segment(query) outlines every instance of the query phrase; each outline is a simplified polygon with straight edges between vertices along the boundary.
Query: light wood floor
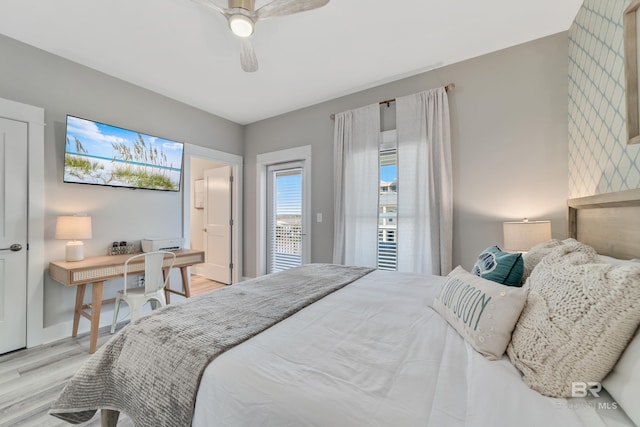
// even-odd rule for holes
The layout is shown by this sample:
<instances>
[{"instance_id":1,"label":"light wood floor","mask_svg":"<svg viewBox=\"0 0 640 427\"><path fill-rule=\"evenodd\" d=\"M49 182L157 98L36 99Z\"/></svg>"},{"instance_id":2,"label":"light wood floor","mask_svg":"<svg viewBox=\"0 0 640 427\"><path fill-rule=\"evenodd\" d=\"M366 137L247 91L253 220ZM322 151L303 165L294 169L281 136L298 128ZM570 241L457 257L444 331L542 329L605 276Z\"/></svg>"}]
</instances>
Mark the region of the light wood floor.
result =
<instances>
[{"instance_id":1,"label":"light wood floor","mask_svg":"<svg viewBox=\"0 0 640 427\"><path fill-rule=\"evenodd\" d=\"M190 284L191 295L196 295L213 290L224 288L227 285L215 281L209 280L201 276L191 275Z\"/></svg>"},{"instance_id":2,"label":"light wood floor","mask_svg":"<svg viewBox=\"0 0 640 427\"><path fill-rule=\"evenodd\" d=\"M66 382L88 357L89 337L87 333L74 338L69 338L53 343L11 353L0 356L0 427L29 426L38 427L69 426L69 424L48 414L49 406L58 395ZM209 281L199 276L191 276L192 296L211 290L223 288L225 284ZM98 347L110 338L109 327L105 327L100 330ZM133 427L132 422L122 414L117 426ZM99 412L94 418L81 426L100 426ZM118 330L127 324L123 323L118 325Z\"/></svg>"}]
</instances>

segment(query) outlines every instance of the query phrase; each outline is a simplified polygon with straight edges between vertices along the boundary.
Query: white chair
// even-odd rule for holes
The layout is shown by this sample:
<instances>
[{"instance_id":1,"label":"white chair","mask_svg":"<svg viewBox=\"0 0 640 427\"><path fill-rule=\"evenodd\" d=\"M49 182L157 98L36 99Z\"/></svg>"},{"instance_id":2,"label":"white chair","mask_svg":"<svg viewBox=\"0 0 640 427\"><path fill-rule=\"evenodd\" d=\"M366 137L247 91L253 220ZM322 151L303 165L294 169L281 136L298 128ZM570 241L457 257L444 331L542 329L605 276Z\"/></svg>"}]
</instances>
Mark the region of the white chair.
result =
<instances>
[{"instance_id":1,"label":"white chair","mask_svg":"<svg viewBox=\"0 0 640 427\"><path fill-rule=\"evenodd\" d=\"M142 308L147 302L151 302L153 310L159 305L162 306L166 305L164 289L169 279L169 271L173 266L176 257L174 253L166 251L154 251L132 256L125 261L124 268L124 289L116 293L114 313L111 329L111 334L114 333L121 301L127 302L130 310L131 323L142 316ZM127 289L127 276L130 271L129 263L133 263L144 257L144 286L135 287ZM165 256L169 255L169 263L165 265Z\"/></svg>"}]
</instances>

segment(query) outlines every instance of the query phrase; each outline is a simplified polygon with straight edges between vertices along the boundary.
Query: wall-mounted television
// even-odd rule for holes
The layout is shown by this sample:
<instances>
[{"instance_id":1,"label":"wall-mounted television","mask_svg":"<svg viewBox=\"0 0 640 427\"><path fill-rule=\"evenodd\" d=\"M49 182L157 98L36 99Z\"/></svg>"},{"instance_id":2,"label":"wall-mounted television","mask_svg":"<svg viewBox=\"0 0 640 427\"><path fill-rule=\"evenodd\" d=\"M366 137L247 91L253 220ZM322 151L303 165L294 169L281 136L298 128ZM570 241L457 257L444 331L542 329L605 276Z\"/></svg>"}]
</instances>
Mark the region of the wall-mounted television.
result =
<instances>
[{"instance_id":1,"label":"wall-mounted television","mask_svg":"<svg viewBox=\"0 0 640 427\"><path fill-rule=\"evenodd\" d=\"M183 160L183 143L169 140L69 115L66 121L66 139L64 165L64 182L119 187L173 191L180 191Z\"/></svg>"}]
</instances>

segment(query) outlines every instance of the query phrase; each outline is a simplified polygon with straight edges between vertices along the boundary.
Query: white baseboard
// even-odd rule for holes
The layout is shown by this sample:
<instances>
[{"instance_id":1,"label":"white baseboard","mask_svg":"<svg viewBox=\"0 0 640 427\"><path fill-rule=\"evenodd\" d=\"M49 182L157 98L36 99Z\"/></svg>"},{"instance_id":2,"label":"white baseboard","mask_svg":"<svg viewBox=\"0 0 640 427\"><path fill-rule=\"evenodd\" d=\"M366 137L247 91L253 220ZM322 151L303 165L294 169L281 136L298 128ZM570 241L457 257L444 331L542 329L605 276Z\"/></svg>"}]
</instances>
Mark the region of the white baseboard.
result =
<instances>
[{"instance_id":1,"label":"white baseboard","mask_svg":"<svg viewBox=\"0 0 640 427\"><path fill-rule=\"evenodd\" d=\"M41 344L46 344L70 337L72 336L73 320L63 322L43 328L43 340ZM100 327L110 326L113 319L113 306L109 305L108 307L104 307L101 311L99 328ZM80 321L77 334L90 333L90 321L84 317L80 317ZM123 303L120 308L118 319L118 322L129 319L129 310L127 305ZM150 307L146 306L145 307L144 311L150 310Z\"/></svg>"}]
</instances>

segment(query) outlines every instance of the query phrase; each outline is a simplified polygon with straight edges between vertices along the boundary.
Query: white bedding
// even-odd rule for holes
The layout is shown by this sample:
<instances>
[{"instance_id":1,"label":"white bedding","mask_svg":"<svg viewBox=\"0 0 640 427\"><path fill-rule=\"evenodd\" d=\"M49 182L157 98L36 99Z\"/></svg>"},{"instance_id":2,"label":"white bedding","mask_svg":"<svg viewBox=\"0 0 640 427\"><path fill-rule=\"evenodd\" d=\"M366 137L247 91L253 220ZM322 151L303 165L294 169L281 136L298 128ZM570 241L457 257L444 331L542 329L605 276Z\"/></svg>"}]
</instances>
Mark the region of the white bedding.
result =
<instances>
[{"instance_id":1,"label":"white bedding","mask_svg":"<svg viewBox=\"0 0 640 427\"><path fill-rule=\"evenodd\" d=\"M623 412L609 409L593 409L601 400L593 401L556 399L545 397L530 389L521 381L520 374L505 357L498 361L489 361L475 351L429 306L443 279L439 277L376 271L326 297L215 359L205 370L198 393L193 421L193 427L320 426L424 426L445 427L468 426L611 426L630 425Z\"/></svg>"}]
</instances>

